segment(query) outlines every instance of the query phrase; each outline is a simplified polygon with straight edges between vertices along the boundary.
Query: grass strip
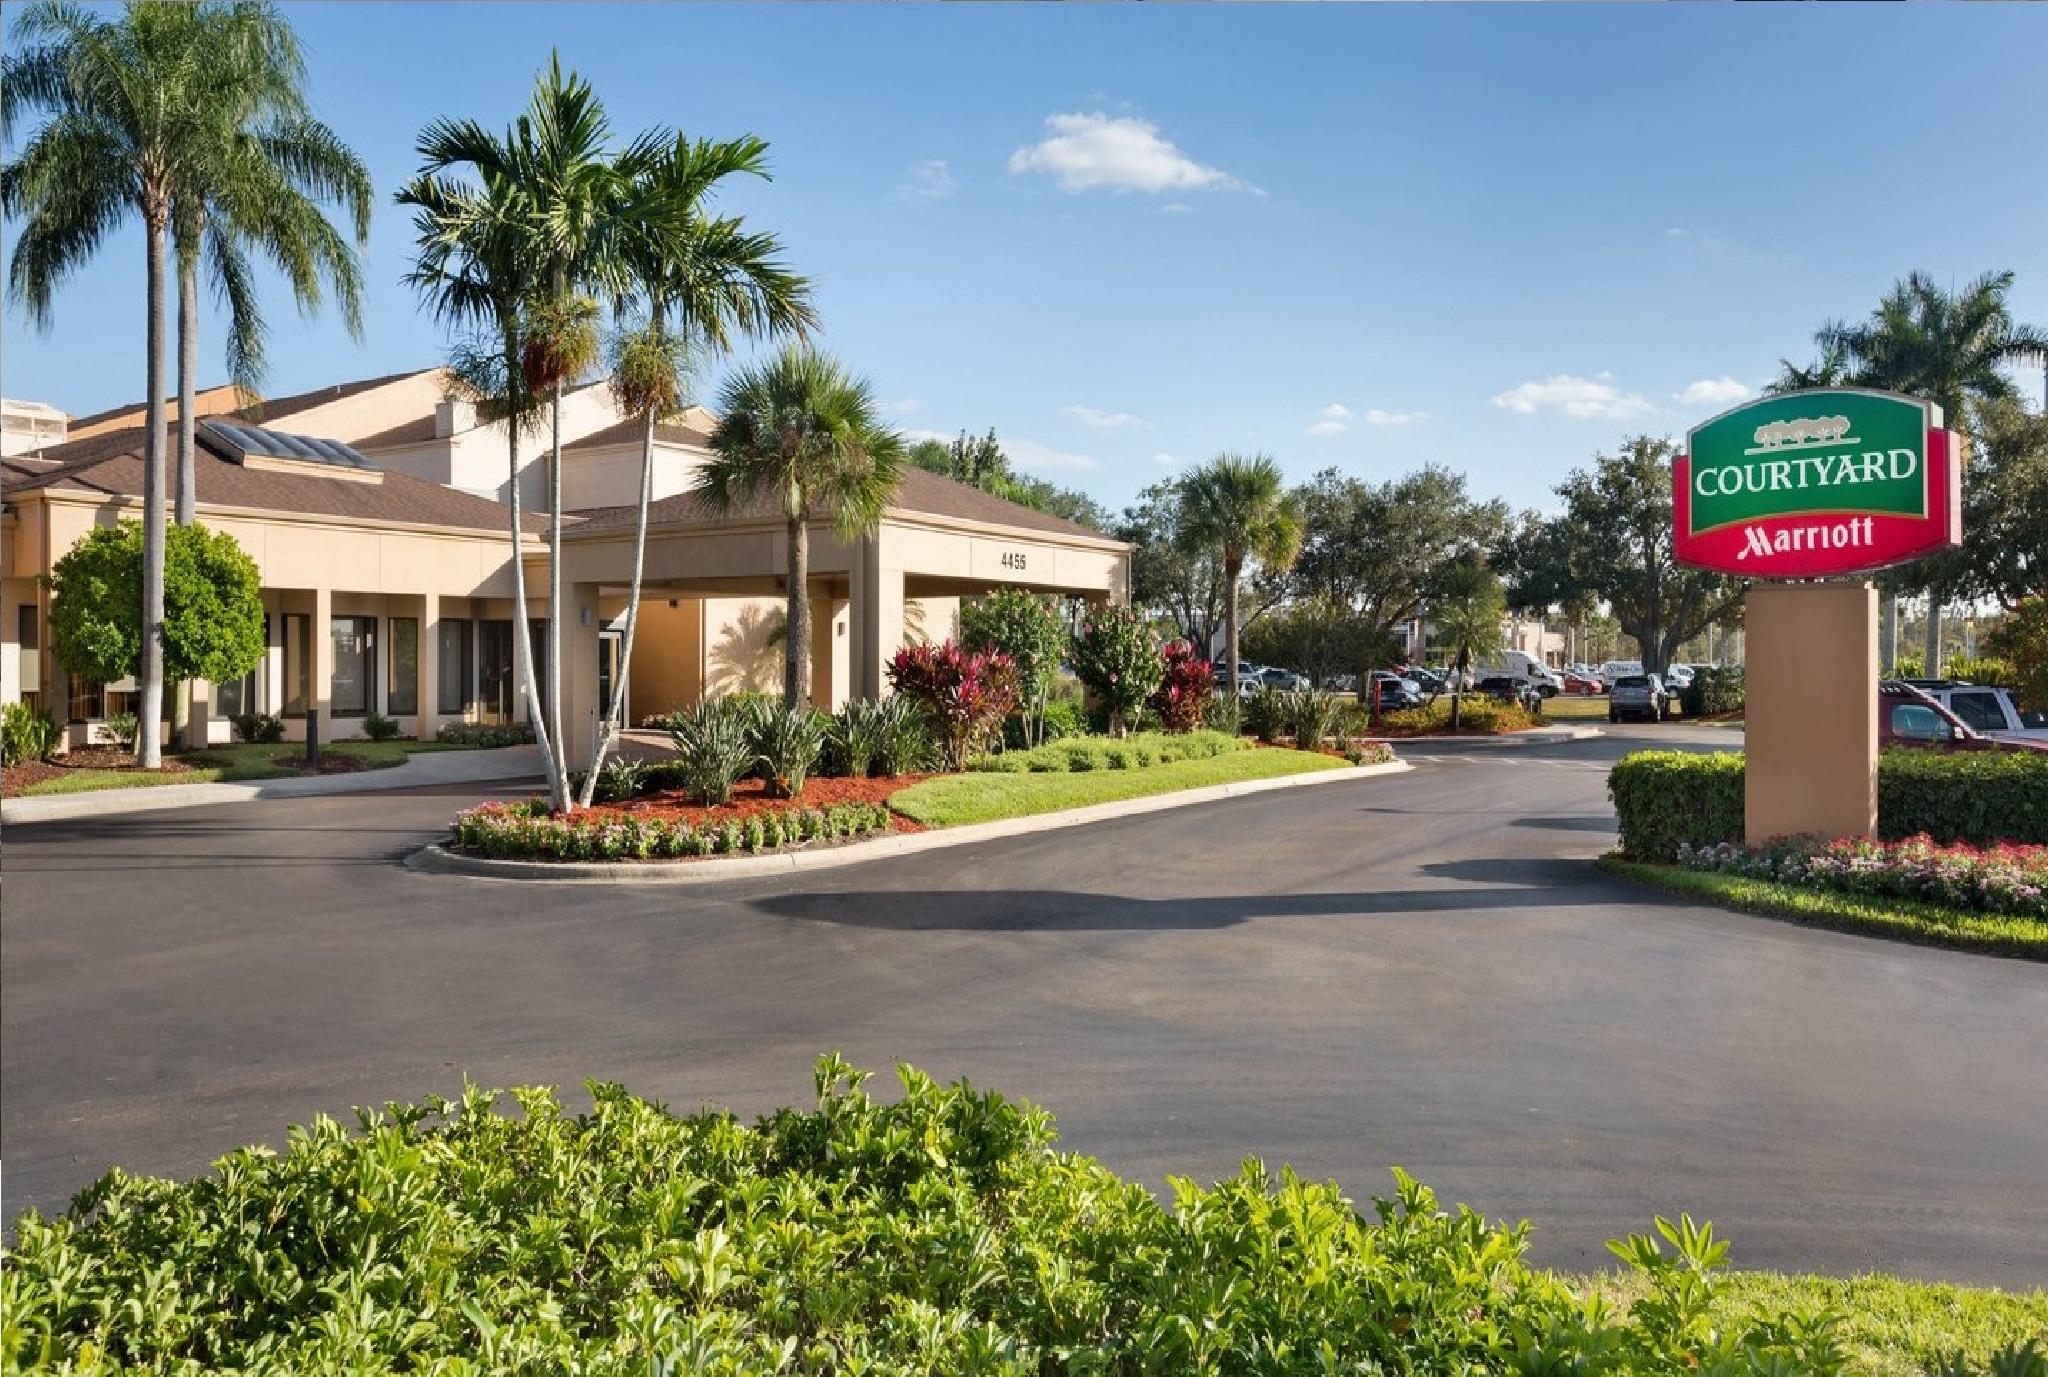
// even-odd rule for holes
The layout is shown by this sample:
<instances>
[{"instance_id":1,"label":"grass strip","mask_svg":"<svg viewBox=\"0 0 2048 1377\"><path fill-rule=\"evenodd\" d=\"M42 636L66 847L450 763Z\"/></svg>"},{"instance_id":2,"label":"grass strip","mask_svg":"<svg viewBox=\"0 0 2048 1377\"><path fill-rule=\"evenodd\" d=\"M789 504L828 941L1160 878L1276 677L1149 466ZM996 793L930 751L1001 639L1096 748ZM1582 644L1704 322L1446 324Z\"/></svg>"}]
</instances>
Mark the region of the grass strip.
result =
<instances>
[{"instance_id":1,"label":"grass strip","mask_svg":"<svg viewBox=\"0 0 2048 1377\"><path fill-rule=\"evenodd\" d=\"M1848 1357L1848 1372L1858 1377L1920 1377L1939 1368L1940 1360L1959 1351L1980 1368L1995 1350L2033 1340L2048 1343L2048 1290L2012 1291L1916 1281L1882 1274L1841 1277L1733 1270L1716 1276L1712 1314L1722 1329L1741 1328L1741 1322L1768 1314L1829 1309L1842 1318L1837 1335ZM1582 1296L1598 1295L1611 1304L1626 1306L1646 1294L1646 1282L1633 1272L1562 1276Z\"/></svg>"},{"instance_id":2,"label":"grass strip","mask_svg":"<svg viewBox=\"0 0 2048 1377\"><path fill-rule=\"evenodd\" d=\"M1938 947L2048 961L2048 924L2025 916L1970 912L1923 901L1844 894L1747 877L1690 870L1674 865L1629 861L1611 853L1595 863L1614 875L1677 894L1756 914L1787 918L1803 923Z\"/></svg>"},{"instance_id":3,"label":"grass strip","mask_svg":"<svg viewBox=\"0 0 2048 1377\"><path fill-rule=\"evenodd\" d=\"M1279 749L1238 750L1210 758L1141 768L1029 774L972 773L934 778L903 789L889 798L891 809L928 826L951 826L1025 816L1214 785L1350 767L1344 759L1322 754Z\"/></svg>"},{"instance_id":4,"label":"grass strip","mask_svg":"<svg viewBox=\"0 0 2048 1377\"><path fill-rule=\"evenodd\" d=\"M92 791L303 777L307 772L276 764L273 756L303 753L302 743L240 743L212 747L175 757L195 767L179 772L154 773L136 770L80 769L28 785L20 792L22 797L61 795ZM341 755L363 759L368 770L397 767L411 754L468 748L441 742L351 740L322 746L323 755Z\"/></svg>"}]
</instances>

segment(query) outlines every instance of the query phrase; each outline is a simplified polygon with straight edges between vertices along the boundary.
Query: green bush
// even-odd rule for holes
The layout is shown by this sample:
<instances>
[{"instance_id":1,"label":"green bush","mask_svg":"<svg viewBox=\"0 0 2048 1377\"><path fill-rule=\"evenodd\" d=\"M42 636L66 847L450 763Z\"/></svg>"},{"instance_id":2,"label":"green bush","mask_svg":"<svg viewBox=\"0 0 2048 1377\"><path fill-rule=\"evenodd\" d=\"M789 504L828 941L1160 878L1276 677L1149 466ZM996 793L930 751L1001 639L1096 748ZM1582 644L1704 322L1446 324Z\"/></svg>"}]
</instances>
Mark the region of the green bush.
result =
<instances>
[{"instance_id":1,"label":"green bush","mask_svg":"<svg viewBox=\"0 0 2048 1377\"><path fill-rule=\"evenodd\" d=\"M793 797L800 793L821 755L834 719L807 707L789 710L779 704L753 715L749 746L762 764L772 792L779 797Z\"/></svg>"},{"instance_id":2,"label":"green bush","mask_svg":"<svg viewBox=\"0 0 2048 1377\"><path fill-rule=\"evenodd\" d=\"M972 760L968 768L975 771L1009 773L1078 773L1100 770L1137 769L1184 760L1204 759L1250 746L1244 739L1217 732L1205 730L1188 733L1145 732L1118 739L1096 736L1068 738L1028 750L1013 750Z\"/></svg>"},{"instance_id":3,"label":"green bush","mask_svg":"<svg viewBox=\"0 0 2048 1377\"><path fill-rule=\"evenodd\" d=\"M1541 725L1538 719L1517 704L1503 702L1483 694L1469 692L1459 695L1459 731L1479 734L1496 734L1530 729ZM1382 713L1381 730L1384 735L1397 736L1446 733L1450 731L1452 700L1447 694L1417 708Z\"/></svg>"},{"instance_id":4,"label":"green bush","mask_svg":"<svg viewBox=\"0 0 2048 1377\"><path fill-rule=\"evenodd\" d=\"M1880 834L1890 840L1925 834L1940 842L2048 844L2048 753L2013 751L1938 752L1897 748L1881 754L1878 789Z\"/></svg>"},{"instance_id":5,"label":"green bush","mask_svg":"<svg viewBox=\"0 0 2048 1377\"><path fill-rule=\"evenodd\" d=\"M436 740L444 744L478 748L499 748L532 743L535 737L529 723L491 724L460 722L445 722L437 729ZM262 739L281 739L281 723L279 737Z\"/></svg>"},{"instance_id":6,"label":"green bush","mask_svg":"<svg viewBox=\"0 0 2048 1377\"><path fill-rule=\"evenodd\" d=\"M596 861L670 859L767 850L823 838L853 837L889 830L892 816L884 805L865 803L842 804L823 809L796 807L697 824L658 816L551 815L542 801L529 801L485 804L459 813L451 825L451 841L463 850L491 858L592 862Z\"/></svg>"},{"instance_id":7,"label":"green bush","mask_svg":"<svg viewBox=\"0 0 2048 1377\"><path fill-rule=\"evenodd\" d=\"M759 762L759 754L753 747L755 706L736 695L710 701L672 715L668 727L684 791L697 803L712 805L729 803L735 783Z\"/></svg>"},{"instance_id":8,"label":"green bush","mask_svg":"<svg viewBox=\"0 0 2048 1377\"><path fill-rule=\"evenodd\" d=\"M1572 1373L1592 1377L1675 1373L1834 1377L1846 1364L1834 1316L1771 1307L1716 1313L1728 1245L1687 1217L1610 1245L1633 1275L1634 1300L1590 1307L1562 1279L1528 1264L1529 1225L1494 1225L1396 1170L1393 1192L1360 1210L1338 1189L1251 1161L1212 1188L1175 1178L1170 1204L1090 1158L1061 1151L1052 1116L1030 1104L901 1068L902 1098L890 1103L866 1093L863 1074L831 1055L817 1063L815 1110L782 1109L749 1125L721 1110L681 1115L615 1085L591 1083L591 1110L572 1116L549 1090L483 1091L360 1112L353 1131L324 1116L290 1134L285 1151L241 1149L189 1184L109 1172L56 1220L20 1215L1 1279L7 1369L91 1371L926 1374L930 1377L1034 1377L1038 1374Z\"/></svg>"},{"instance_id":9,"label":"green bush","mask_svg":"<svg viewBox=\"0 0 2048 1377\"><path fill-rule=\"evenodd\" d=\"M1292 737L1297 748L1305 750L1319 750L1335 727L1340 715L1339 699L1311 687L1288 691L1283 697L1281 712L1287 735Z\"/></svg>"},{"instance_id":10,"label":"green bush","mask_svg":"<svg viewBox=\"0 0 2048 1377\"><path fill-rule=\"evenodd\" d=\"M284 738L285 724L281 716L254 712L242 712L232 716L230 720L236 739L247 744L268 744L282 742ZM447 729L443 727L440 739L447 740Z\"/></svg>"},{"instance_id":11,"label":"green bush","mask_svg":"<svg viewBox=\"0 0 2048 1377\"><path fill-rule=\"evenodd\" d=\"M1697 848L1742 838L1744 825L1744 757L1739 752L1698 753L1675 751L1645 751L1627 754L1610 769L1607 786L1618 817L1622 853L1636 860L1675 861L1681 842Z\"/></svg>"},{"instance_id":12,"label":"green bush","mask_svg":"<svg viewBox=\"0 0 2048 1377\"><path fill-rule=\"evenodd\" d=\"M44 759L55 749L59 730L54 722L26 703L17 701L0 709L0 763L11 765Z\"/></svg>"},{"instance_id":13,"label":"green bush","mask_svg":"<svg viewBox=\"0 0 2048 1377\"><path fill-rule=\"evenodd\" d=\"M130 711L108 715L103 721L102 728L115 744L125 749L132 749L135 745L139 730L138 715Z\"/></svg>"},{"instance_id":14,"label":"green bush","mask_svg":"<svg viewBox=\"0 0 2048 1377\"><path fill-rule=\"evenodd\" d=\"M400 725L395 718L378 713L373 712L366 715L363 721L363 730L366 737L374 741L389 741L397 738L400 732Z\"/></svg>"},{"instance_id":15,"label":"green bush","mask_svg":"<svg viewBox=\"0 0 2048 1377\"><path fill-rule=\"evenodd\" d=\"M1710 667L1697 670L1693 678L1680 692L1681 710L1686 717L1694 718L1742 711L1745 704L1745 671L1739 667Z\"/></svg>"},{"instance_id":16,"label":"green bush","mask_svg":"<svg viewBox=\"0 0 2048 1377\"><path fill-rule=\"evenodd\" d=\"M2030 752L1943 752L1897 749L1881 753L1878 774L1879 835L1892 841L1923 834L1939 842L2048 844L2048 756ZM1623 854L1636 860L1673 861L1681 842L1696 848L1744 840L1744 756L1733 751L1708 754L1653 750L1627 755L1609 771L1608 790L1617 810Z\"/></svg>"},{"instance_id":17,"label":"green bush","mask_svg":"<svg viewBox=\"0 0 2048 1377\"><path fill-rule=\"evenodd\" d=\"M1241 698L1240 719L1242 730L1264 743L1271 744L1291 731L1287 708L1287 696L1271 684L1262 684Z\"/></svg>"},{"instance_id":18,"label":"green bush","mask_svg":"<svg viewBox=\"0 0 2048 1377\"><path fill-rule=\"evenodd\" d=\"M898 694L882 700L853 699L832 719L823 754L825 774L858 777L878 776L889 777L927 770L935 763L937 751L922 708L908 695Z\"/></svg>"},{"instance_id":19,"label":"green bush","mask_svg":"<svg viewBox=\"0 0 2048 1377\"><path fill-rule=\"evenodd\" d=\"M1152 628L1139 613L1128 607L1113 604L1086 609L1075 628L1070 649L1076 676L1109 713L1112 734L1122 734L1157 688L1165 668Z\"/></svg>"}]
</instances>

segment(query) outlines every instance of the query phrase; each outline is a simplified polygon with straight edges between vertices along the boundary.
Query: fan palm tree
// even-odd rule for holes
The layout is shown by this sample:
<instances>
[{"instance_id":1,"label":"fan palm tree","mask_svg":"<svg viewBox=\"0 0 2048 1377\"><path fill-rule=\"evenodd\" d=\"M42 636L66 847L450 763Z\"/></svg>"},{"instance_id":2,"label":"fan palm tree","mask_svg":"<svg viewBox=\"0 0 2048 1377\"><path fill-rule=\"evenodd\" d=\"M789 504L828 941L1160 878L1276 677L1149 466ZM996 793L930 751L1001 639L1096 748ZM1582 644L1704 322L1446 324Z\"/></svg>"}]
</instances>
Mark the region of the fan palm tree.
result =
<instances>
[{"instance_id":1,"label":"fan palm tree","mask_svg":"<svg viewBox=\"0 0 2048 1377\"><path fill-rule=\"evenodd\" d=\"M1445 570L1438 594L1432 601L1429 620L1456 671L1452 681L1451 730L1461 727L1461 694L1472 661L1489 656L1501 648L1507 604L1501 579L1483 564L1468 560Z\"/></svg>"},{"instance_id":2,"label":"fan palm tree","mask_svg":"<svg viewBox=\"0 0 2048 1377\"><path fill-rule=\"evenodd\" d=\"M872 387L823 355L792 344L771 360L740 370L722 387L719 405L721 416L711 439L712 459L700 472L696 492L711 510L727 514L759 500L771 501L787 523L785 705L793 710L808 700L811 638L808 593L808 524L814 516L828 511L837 534L848 540L873 532L898 486L905 459L902 437L878 421Z\"/></svg>"},{"instance_id":3,"label":"fan palm tree","mask_svg":"<svg viewBox=\"0 0 2048 1377\"><path fill-rule=\"evenodd\" d=\"M0 138L11 140L18 120L33 111L46 117L15 160L0 171L0 208L24 221L10 263L10 284L39 328L51 324L55 293L132 213L143 222L146 262L142 635L136 752L145 769L160 766L163 683L166 416L164 359L168 240L179 186L205 158L211 56L193 41L195 7L137 0L113 18L66 0L32 0L14 26L17 49L0 60Z\"/></svg>"},{"instance_id":4,"label":"fan palm tree","mask_svg":"<svg viewBox=\"0 0 2048 1377\"><path fill-rule=\"evenodd\" d=\"M1291 566L1300 552L1304 524L1295 502L1286 491L1279 464L1265 453L1246 456L1225 452L1182 477L1182 537L1193 546L1221 556L1224 578L1226 683L1231 694L1236 692L1239 662L1239 601L1241 577L1248 560L1255 560L1268 571L1279 572Z\"/></svg>"},{"instance_id":5,"label":"fan palm tree","mask_svg":"<svg viewBox=\"0 0 2048 1377\"><path fill-rule=\"evenodd\" d=\"M694 352L727 352L735 334L803 334L817 324L808 282L782 266L778 241L771 234L747 232L737 218L707 218L703 206L724 179L741 175L767 177L766 142L750 135L728 141L689 140L678 134L662 154L640 170L622 218L619 251L627 276L619 311L644 308L644 326L623 333L614 345L613 390L623 410L642 419L642 448L631 578L616 683L629 684L642 587L656 424L681 412L687 368ZM612 696L578 805L588 808L594 796L598 772L621 725L626 694L621 687Z\"/></svg>"},{"instance_id":6,"label":"fan palm tree","mask_svg":"<svg viewBox=\"0 0 2048 1377\"><path fill-rule=\"evenodd\" d=\"M486 413L507 425L508 468L507 495L516 632L512 638L516 673L543 762L552 810L562 812L568 807L567 781L541 708L532 651L524 563L519 556L524 530L520 453L520 438L538 426L538 406L522 365L527 343L527 303L536 293L529 229L531 207L515 133L498 137L473 120L443 120L428 126L417 143L425 168L397 193L397 203L412 207L417 243L415 264L404 280L424 297L442 325L467 335L450 357L454 386L478 398Z\"/></svg>"},{"instance_id":7,"label":"fan palm tree","mask_svg":"<svg viewBox=\"0 0 2048 1377\"><path fill-rule=\"evenodd\" d=\"M1853 325L1829 324L1816 334L1824 354L1836 350L1847 362L1852 383L1925 397L1942 407L1947 425L1968 432L1973 426L1972 408L1979 404L2017 401L2021 394L2007 370L2014 363L2048 359L2048 330L2015 322L2007 300L2015 275L2010 270L1983 274L1952 294L1918 271L1897 282L1866 321ZM1929 603L1926 636L1925 673L1940 673L1941 605L1957 574L1952 564L1936 558L1916 568Z\"/></svg>"}]
</instances>

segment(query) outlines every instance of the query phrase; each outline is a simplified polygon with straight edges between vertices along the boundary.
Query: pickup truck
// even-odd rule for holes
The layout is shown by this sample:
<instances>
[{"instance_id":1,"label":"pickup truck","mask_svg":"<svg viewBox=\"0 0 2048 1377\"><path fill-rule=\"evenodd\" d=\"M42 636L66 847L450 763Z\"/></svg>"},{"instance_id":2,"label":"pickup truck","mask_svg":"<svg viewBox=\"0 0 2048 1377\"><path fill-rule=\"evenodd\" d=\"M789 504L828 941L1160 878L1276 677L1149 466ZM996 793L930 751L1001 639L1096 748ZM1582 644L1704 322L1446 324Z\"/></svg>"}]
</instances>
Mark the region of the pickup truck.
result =
<instances>
[{"instance_id":1,"label":"pickup truck","mask_svg":"<svg viewBox=\"0 0 2048 1377\"><path fill-rule=\"evenodd\" d=\"M2048 740L2013 736L1992 737L1978 732L1933 696L1933 692L1901 681L1881 681L1878 691L1880 748L1906 747L1944 751L2014 750L2048 752Z\"/></svg>"},{"instance_id":2,"label":"pickup truck","mask_svg":"<svg viewBox=\"0 0 2048 1377\"><path fill-rule=\"evenodd\" d=\"M1959 683L1943 687L1925 687L1923 691L1947 708L1960 720L1981 734L1997 739L2048 741L2048 712L2021 709L2010 689Z\"/></svg>"}]
</instances>

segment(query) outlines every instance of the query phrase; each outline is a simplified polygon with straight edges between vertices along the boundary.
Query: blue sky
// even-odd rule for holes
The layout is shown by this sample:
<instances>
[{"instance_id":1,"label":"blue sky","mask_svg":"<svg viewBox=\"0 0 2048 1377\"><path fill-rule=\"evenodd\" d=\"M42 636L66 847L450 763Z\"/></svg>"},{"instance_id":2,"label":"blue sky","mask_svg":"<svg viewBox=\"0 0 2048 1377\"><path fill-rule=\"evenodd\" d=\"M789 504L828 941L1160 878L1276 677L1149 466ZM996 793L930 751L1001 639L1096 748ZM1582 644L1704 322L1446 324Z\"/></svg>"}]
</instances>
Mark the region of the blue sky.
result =
<instances>
[{"instance_id":1,"label":"blue sky","mask_svg":"<svg viewBox=\"0 0 2048 1377\"><path fill-rule=\"evenodd\" d=\"M1565 471L1634 430L1676 434L1809 349L1824 317L1864 314L1891 280L1916 267L1959 283L1992 266L2016 269L2021 319L2048 321L2048 6L879 6L439 5L293 5L313 66L315 108L367 159L379 189L364 343L352 343L331 316L304 323L273 290L273 394L436 361L445 341L402 286L411 229L388 195L413 169L418 127L449 112L500 124L514 113L552 46L596 84L622 133L663 122L710 137L752 130L771 141L777 179L737 191L727 204L784 236L793 264L816 279L829 348L869 376L905 430L996 429L1028 468L1120 506L1141 486L1222 448L1265 448L1298 477L1329 466L1380 479L1434 459L1470 473L1475 490L1541 506ZM0 387L81 413L142 395L141 237L128 233L65 293L48 336L8 307ZM222 376L217 332L201 351L206 381Z\"/></svg>"}]
</instances>

